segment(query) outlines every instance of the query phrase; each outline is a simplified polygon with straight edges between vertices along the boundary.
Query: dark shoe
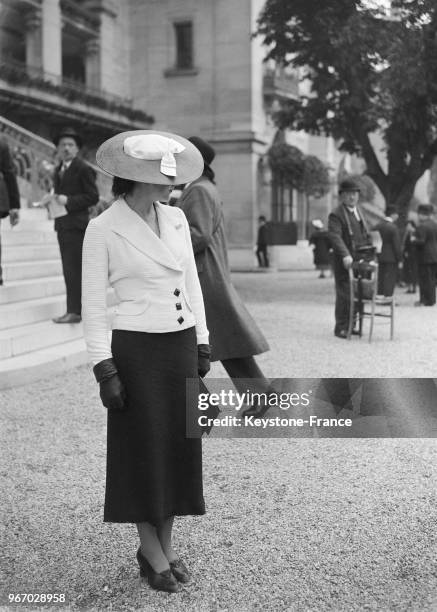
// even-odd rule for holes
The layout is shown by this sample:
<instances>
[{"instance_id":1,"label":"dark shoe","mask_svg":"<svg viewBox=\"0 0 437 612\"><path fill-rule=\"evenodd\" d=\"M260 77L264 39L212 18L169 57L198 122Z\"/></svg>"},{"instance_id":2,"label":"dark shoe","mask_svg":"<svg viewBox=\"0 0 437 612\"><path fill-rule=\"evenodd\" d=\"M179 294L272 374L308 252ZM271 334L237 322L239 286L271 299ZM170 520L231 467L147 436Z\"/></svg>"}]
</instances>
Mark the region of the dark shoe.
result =
<instances>
[{"instance_id":1,"label":"dark shoe","mask_svg":"<svg viewBox=\"0 0 437 612\"><path fill-rule=\"evenodd\" d=\"M64 315L52 319L53 322L59 324L71 324L80 323L81 321L81 316L77 314L73 313L65 313Z\"/></svg>"},{"instance_id":2,"label":"dark shoe","mask_svg":"<svg viewBox=\"0 0 437 612\"><path fill-rule=\"evenodd\" d=\"M179 582L184 583L188 583L191 577L190 573L185 565L181 559L174 560L169 563L171 571L174 576Z\"/></svg>"},{"instance_id":3,"label":"dark shoe","mask_svg":"<svg viewBox=\"0 0 437 612\"><path fill-rule=\"evenodd\" d=\"M351 333L353 335L361 336L360 331L356 329L353 329Z\"/></svg>"},{"instance_id":4,"label":"dark shoe","mask_svg":"<svg viewBox=\"0 0 437 612\"><path fill-rule=\"evenodd\" d=\"M347 339L347 331L342 329L343 330L341 330L334 332L336 337L342 338L343 339Z\"/></svg>"},{"instance_id":5,"label":"dark shoe","mask_svg":"<svg viewBox=\"0 0 437 612\"><path fill-rule=\"evenodd\" d=\"M141 549L139 548L136 555L140 570L140 574L142 577L146 576L149 584L153 589L172 593L180 591L180 587L175 577L170 569L164 571L159 573L155 572L150 564L141 552Z\"/></svg>"},{"instance_id":6,"label":"dark shoe","mask_svg":"<svg viewBox=\"0 0 437 612\"><path fill-rule=\"evenodd\" d=\"M414 304L415 307L420 307L425 305L420 301L416 301Z\"/></svg>"}]
</instances>

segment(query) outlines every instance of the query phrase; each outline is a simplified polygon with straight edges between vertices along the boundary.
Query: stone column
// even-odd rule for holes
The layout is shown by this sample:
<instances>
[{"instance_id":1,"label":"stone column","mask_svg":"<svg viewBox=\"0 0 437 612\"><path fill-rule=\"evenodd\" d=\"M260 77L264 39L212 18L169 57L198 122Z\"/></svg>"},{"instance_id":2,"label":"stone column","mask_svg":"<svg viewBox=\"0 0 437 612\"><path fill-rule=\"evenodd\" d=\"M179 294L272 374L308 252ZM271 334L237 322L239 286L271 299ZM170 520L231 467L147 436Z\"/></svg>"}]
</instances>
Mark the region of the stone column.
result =
<instances>
[{"instance_id":1,"label":"stone column","mask_svg":"<svg viewBox=\"0 0 437 612\"><path fill-rule=\"evenodd\" d=\"M100 44L98 39L94 38L86 41L85 54L85 63L86 85L91 88L97 89L101 89L100 55Z\"/></svg>"},{"instance_id":2,"label":"stone column","mask_svg":"<svg viewBox=\"0 0 437 612\"><path fill-rule=\"evenodd\" d=\"M32 10L25 15L25 35L26 57L26 66L31 69L33 68L40 69L42 68L42 19L40 10Z\"/></svg>"},{"instance_id":3,"label":"stone column","mask_svg":"<svg viewBox=\"0 0 437 612\"><path fill-rule=\"evenodd\" d=\"M62 76L62 25L60 4L60 0L42 0L42 64L44 71L48 73L46 76L56 83L60 83Z\"/></svg>"},{"instance_id":4,"label":"stone column","mask_svg":"<svg viewBox=\"0 0 437 612\"><path fill-rule=\"evenodd\" d=\"M116 39L116 19L119 9L115 0L87 0L84 6L89 10L99 15L100 21L100 88L106 91L115 93L117 86L117 80L115 79L114 66L115 62L114 58Z\"/></svg>"}]
</instances>

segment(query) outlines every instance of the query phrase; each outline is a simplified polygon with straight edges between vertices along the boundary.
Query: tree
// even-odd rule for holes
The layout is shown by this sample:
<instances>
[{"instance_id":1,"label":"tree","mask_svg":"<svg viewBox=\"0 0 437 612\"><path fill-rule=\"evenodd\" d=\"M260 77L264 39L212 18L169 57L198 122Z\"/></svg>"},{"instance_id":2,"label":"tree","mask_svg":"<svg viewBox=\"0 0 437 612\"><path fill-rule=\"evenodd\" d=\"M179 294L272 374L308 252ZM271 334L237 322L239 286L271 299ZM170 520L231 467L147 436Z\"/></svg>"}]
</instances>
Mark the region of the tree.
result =
<instances>
[{"instance_id":1,"label":"tree","mask_svg":"<svg viewBox=\"0 0 437 612\"><path fill-rule=\"evenodd\" d=\"M330 181L328 169L324 163L317 157L313 155L307 155L304 159L304 166L302 190L307 196L312 196L319 198L328 193L330 189Z\"/></svg>"},{"instance_id":2,"label":"tree","mask_svg":"<svg viewBox=\"0 0 437 612\"><path fill-rule=\"evenodd\" d=\"M273 144L268 151L268 159L272 170L281 184L286 185L287 187L302 191L304 176L304 155L299 148L295 147L284 142L279 142Z\"/></svg>"},{"instance_id":3,"label":"tree","mask_svg":"<svg viewBox=\"0 0 437 612\"><path fill-rule=\"evenodd\" d=\"M268 49L267 56L283 64L294 64L300 72L301 80L309 83L309 93L296 100L287 101L275 117L278 127L305 131L312 134L329 135L341 141L342 150L362 155L367 165L366 173L376 182L387 203L396 205L402 218L406 219L409 206L417 181L432 164L437 151L437 16L437 3L433 0L393 0L391 8L396 9L395 17L385 14L381 8L371 8L368 0L267 0L258 20L257 34L261 36ZM386 144L387 172L383 170L371 140L372 133L380 133Z\"/></svg>"}]
</instances>

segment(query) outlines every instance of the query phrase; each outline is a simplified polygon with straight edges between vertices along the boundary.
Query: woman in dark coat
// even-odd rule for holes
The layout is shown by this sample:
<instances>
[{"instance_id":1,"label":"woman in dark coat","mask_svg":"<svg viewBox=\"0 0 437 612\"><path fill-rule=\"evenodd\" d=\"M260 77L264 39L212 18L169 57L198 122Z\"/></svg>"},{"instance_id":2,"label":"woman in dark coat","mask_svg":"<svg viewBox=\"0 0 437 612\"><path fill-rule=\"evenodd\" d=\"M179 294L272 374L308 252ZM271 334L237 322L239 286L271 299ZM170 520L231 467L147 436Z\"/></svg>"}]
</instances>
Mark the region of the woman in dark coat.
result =
<instances>
[{"instance_id":1,"label":"woman in dark coat","mask_svg":"<svg viewBox=\"0 0 437 612\"><path fill-rule=\"evenodd\" d=\"M221 199L214 180L214 173L210 166L216 153L210 144L198 137L188 139L200 150L204 160L204 168L203 175L184 189L180 198L179 203L188 220L198 273L204 300L207 324L210 336L211 354L211 361L221 361L224 367L239 391L243 392L247 390L247 384L240 384L239 379L254 379L252 391L266 393L270 392L270 383L264 376L253 356L269 350L267 341L246 308L231 282L224 228L224 220ZM265 407L252 407L242 415L260 414L266 411Z\"/></svg>"},{"instance_id":2,"label":"woman in dark coat","mask_svg":"<svg viewBox=\"0 0 437 612\"><path fill-rule=\"evenodd\" d=\"M417 279L417 260L416 245L414 239L416 231L416 224L411 219L407 224L404 237L403 246L403 280L407 285L407 289L406 293L412 294L416 293Z\"/></svg>"}]
</instances>

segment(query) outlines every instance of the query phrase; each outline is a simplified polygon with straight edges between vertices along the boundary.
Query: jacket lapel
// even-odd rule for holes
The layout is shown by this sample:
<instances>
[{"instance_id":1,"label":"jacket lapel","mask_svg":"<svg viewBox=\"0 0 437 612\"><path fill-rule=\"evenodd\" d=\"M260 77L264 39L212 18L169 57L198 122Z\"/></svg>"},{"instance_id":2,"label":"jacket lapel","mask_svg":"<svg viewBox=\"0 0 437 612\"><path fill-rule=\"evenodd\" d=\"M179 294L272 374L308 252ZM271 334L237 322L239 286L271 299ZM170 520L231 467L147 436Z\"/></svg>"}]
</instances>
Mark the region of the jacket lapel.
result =
<instances>
[{"instance_id":1,"label":"jacket lapel","mask_svg":"<svg viewBox=\"0 0 437 612\"><path fill-rule=\"evenodd\" d=\"M127 205L123 198L121 198L113 203L111 207L113 221L111 225L111 230L124 237L127 241L144 254L154 260L158 263L172 269L180 271L181 268L172 252L167 245L172 243L173 232L178 232L173 222L169 219L167 215L162 213L162 205L157 205L158 215L158 220L160 225L161 239L155 234L145 221Z\"/></svg>"}]
</instances>

